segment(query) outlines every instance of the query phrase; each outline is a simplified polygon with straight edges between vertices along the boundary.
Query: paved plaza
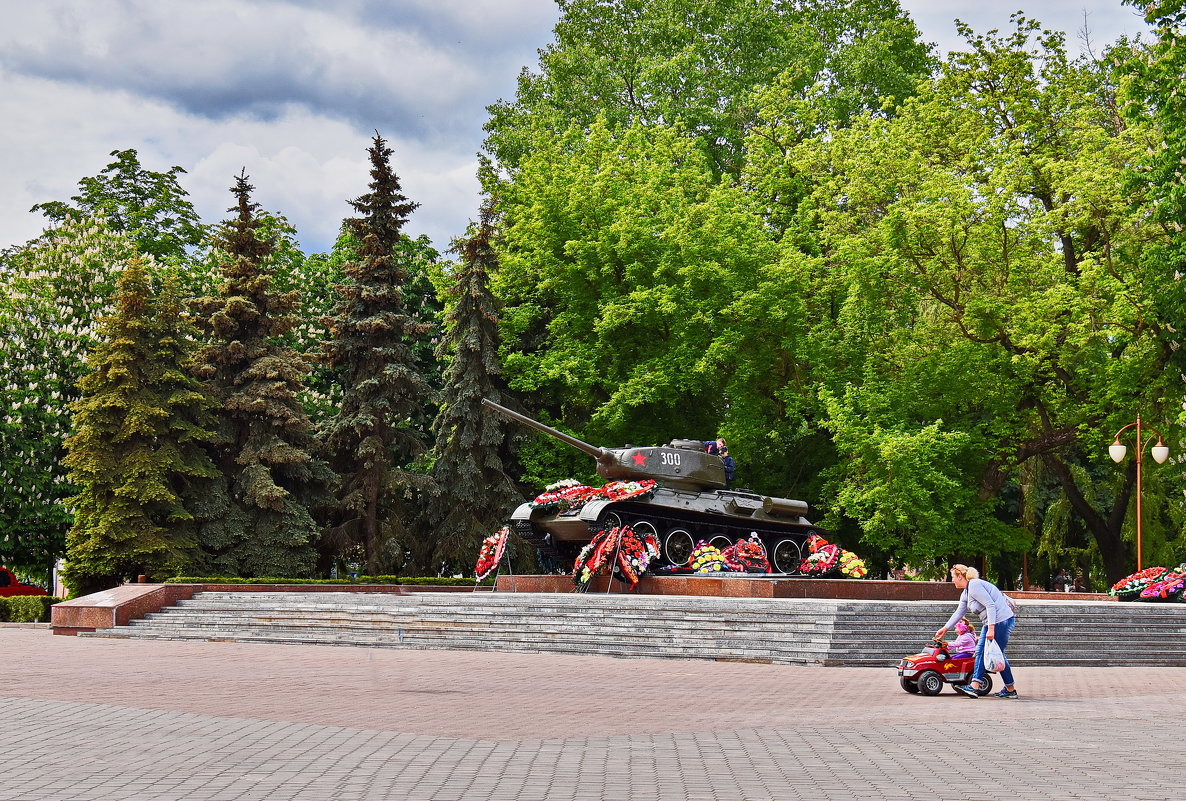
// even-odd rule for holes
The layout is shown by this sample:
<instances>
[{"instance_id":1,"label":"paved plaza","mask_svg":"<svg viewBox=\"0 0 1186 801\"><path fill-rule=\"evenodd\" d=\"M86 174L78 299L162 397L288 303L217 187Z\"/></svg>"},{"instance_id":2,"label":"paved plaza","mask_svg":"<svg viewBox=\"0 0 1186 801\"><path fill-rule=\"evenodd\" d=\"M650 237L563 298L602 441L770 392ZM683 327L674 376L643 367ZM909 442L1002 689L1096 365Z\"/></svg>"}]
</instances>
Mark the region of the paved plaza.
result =
<instances>
[{"instance_id":1,"label":"paved plaza","mask_svg":"<svg viewBox=\"0 0 1186 801\"><path fill-rule=\"evenodd\" d=\"M1156 799L1180 797L1186 750L1179 717L1186 701L1186 668L1018 668L1018 701L964 698L948 691L932 699L902 692L893 669L813 667L657 659L203 642L138 641L52 636L47 628L0 626L0 799L7 801L210 801L488 799L987 799Z\"/></svg>"}]
</instances>

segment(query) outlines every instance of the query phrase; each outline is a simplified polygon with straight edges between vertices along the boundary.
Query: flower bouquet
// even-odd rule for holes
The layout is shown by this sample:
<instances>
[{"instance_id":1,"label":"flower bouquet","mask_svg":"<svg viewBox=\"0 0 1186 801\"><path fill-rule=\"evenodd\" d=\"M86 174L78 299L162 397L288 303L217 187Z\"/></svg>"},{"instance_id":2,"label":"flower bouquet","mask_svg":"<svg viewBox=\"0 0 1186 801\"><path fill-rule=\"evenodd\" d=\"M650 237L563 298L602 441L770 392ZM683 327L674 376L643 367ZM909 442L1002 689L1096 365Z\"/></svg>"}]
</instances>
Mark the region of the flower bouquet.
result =
<instances>
[{"instance_id":1,"label":"flower bouquet","mask_svg":"<svg viewBox=\"0 0 1186 801\"><path fill-rule=\"evenodd\" d=\"M689 563L693 573L706 574L728 571L721 551L717 548L701 541L691 555Z\"/></svg>"},{"instance_id":2,"label":"flower bouquet","mask_svg":"<svg viewBox=\"0 0 1186 801\"><path fill-rule=\"evenodd\" d=\"M1161 580L1168 571L1166 567L1157 566L1144 569L1132 574L1115 583L1110 590L1109 594L1121 601L1128 601L1137 600L1143 590L1151 584Z\"/></svg>"},{"instance_id":3,"label":"flower bouquet","mask_svg":"<svg viewBox=\"0 0 1186 801\"><path fill-rule=\"evenodd\" d=\"M835 571L840 563L841 549L836 544L825 544L820 546L806 557L799 566L799 571L807 576L816 577L823 577Z\"/></svg>"},{"instance_id":4,"label":"flower bouquet","mask_svg":"<svg viewBox=\"0 0 1186 801\"><path fill-rule=\"evenodd\" d=\"M504 526L495 533L485 538L482 544L475 568L475 582L481 582L497 569L505 550L510 531L509 526Z\"/></svg>"},{"instance_id":5,"label":"flower bouquet","mask_svg":"<svg viewBox=\"0 0 1186 801\"><path fill-rule=\"evenodd\" d=\"M765 548L754 534L747 540L740 540L722 551L722 556L728 569L735 572L758 573L768 573L772 572Z\"/></svg>"}]
</instances>

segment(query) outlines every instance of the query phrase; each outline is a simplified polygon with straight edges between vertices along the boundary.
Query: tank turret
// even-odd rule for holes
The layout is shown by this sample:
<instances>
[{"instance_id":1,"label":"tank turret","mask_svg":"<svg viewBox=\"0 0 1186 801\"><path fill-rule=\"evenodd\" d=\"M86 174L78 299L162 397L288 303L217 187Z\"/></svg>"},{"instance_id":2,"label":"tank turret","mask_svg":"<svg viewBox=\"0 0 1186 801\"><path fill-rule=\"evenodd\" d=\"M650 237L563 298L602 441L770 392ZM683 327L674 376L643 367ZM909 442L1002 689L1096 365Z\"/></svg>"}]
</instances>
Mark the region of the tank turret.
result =
<instances>
[{"instance_id":1,"label":"tank turret","mask_svg":"<svg viewBox=\"0 0 1186 801\"><path fill-rule=\"evenodd\" d=\"M598 531L611 526L628 525L641 534L653 534L661 546L661 567L676 568L687 564L695 547L702 542L724 548L746 538L759 538L776 573L789 574L798 571L808 537L818 532L805 517L809 506L803 501L758 494L745 490L727 489L722 457L706 452L700 440L676 439L662 446L609 448L595 446L487 399L482 399L485 406L583 452L595 459L597 475L608 480L654 480L657 485L648 495L616 500L603 497L574 506L525 502L511 516L516 531L548 557L569 561Z\"/></svg>"},{"instance_id":2,"label":"tank turret","mask_svg":"<svg viewBox=\"0 0 1186 801\"><path fill-rule=\"evenodd\" d=\"M489 400L483 399L483 404L501 414L548 435L593 457L596 461L598 475L608 480L629 480L652 479L672 487L695 489L724 489L727 485L722 457L706 452L701 442L696 440L677 439L666 445L649 447L599 448Z\"/></svg>"}]
</instances>

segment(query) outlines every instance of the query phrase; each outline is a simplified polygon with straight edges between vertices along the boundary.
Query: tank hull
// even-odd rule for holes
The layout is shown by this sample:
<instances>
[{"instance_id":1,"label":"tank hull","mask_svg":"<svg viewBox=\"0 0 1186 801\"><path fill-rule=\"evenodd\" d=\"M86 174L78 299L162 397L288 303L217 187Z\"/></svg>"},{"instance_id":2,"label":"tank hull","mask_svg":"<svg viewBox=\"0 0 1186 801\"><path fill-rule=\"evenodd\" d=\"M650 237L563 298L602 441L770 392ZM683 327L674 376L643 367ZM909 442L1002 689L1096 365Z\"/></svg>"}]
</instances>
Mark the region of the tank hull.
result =
<instances>
[{"instance_id":1,"label":"tank hull","mask_svg":"<svg viewBox=\"0 0 1186 801\"><path fill-rule=\"evenodd\" d=\"M677 567L686 564L694 548L702 541L722 549L756 533L766 549L773 568L779 574L794 574L807 551L806 542L810 535L823 532L796 512L806 510L806 504L742 491L728 490L692 490L659 486L649 496L618 501L598 500L587 503L578 509L557 513L545 513L531 504L522 504L511 514L515 530L548 557L564 563L569 563L596 532L608 526L628 524L641 534L653 533L660 543L661 561L652 568Z\"/></svg>"}]
</instances>

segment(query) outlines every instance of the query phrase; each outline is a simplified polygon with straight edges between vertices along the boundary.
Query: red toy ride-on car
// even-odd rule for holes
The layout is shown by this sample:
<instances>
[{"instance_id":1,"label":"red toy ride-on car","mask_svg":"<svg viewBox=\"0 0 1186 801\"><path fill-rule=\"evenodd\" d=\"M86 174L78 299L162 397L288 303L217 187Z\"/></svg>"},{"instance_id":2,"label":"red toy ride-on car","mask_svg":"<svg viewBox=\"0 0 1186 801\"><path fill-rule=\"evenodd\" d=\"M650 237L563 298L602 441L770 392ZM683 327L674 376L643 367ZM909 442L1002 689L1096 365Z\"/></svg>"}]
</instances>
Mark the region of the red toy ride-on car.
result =
<instances>
[{"instance_id":1,"label":"red toy ride-on car","mask_svg":"<svg viewBox=\"0 0 1186 801\"><path fill-rule=\"evenodd\" d=\"M898 666L898 674L901 686L908 693L934 696L940 693L945 683L964 684L971 680L975 662L975 654L953 658L948 649L949 643L936 639L931 639L928 645L919 653L903 657ZM993 685L991 674L986 673L978 691L981 696L988 695Z\"/></svg>"},{"instance_id":2,"label":"red toy ride-on car","mask_svg":"<svg viewBox=\"0 0 1186 801\"><path fill-rule=\"evenodd\" d=\"M0 567L0 597L9 597L35 595L46 595L47 593L39 587L34 586L21 583L7 568Z\"/></svg>"}]
</instances>

